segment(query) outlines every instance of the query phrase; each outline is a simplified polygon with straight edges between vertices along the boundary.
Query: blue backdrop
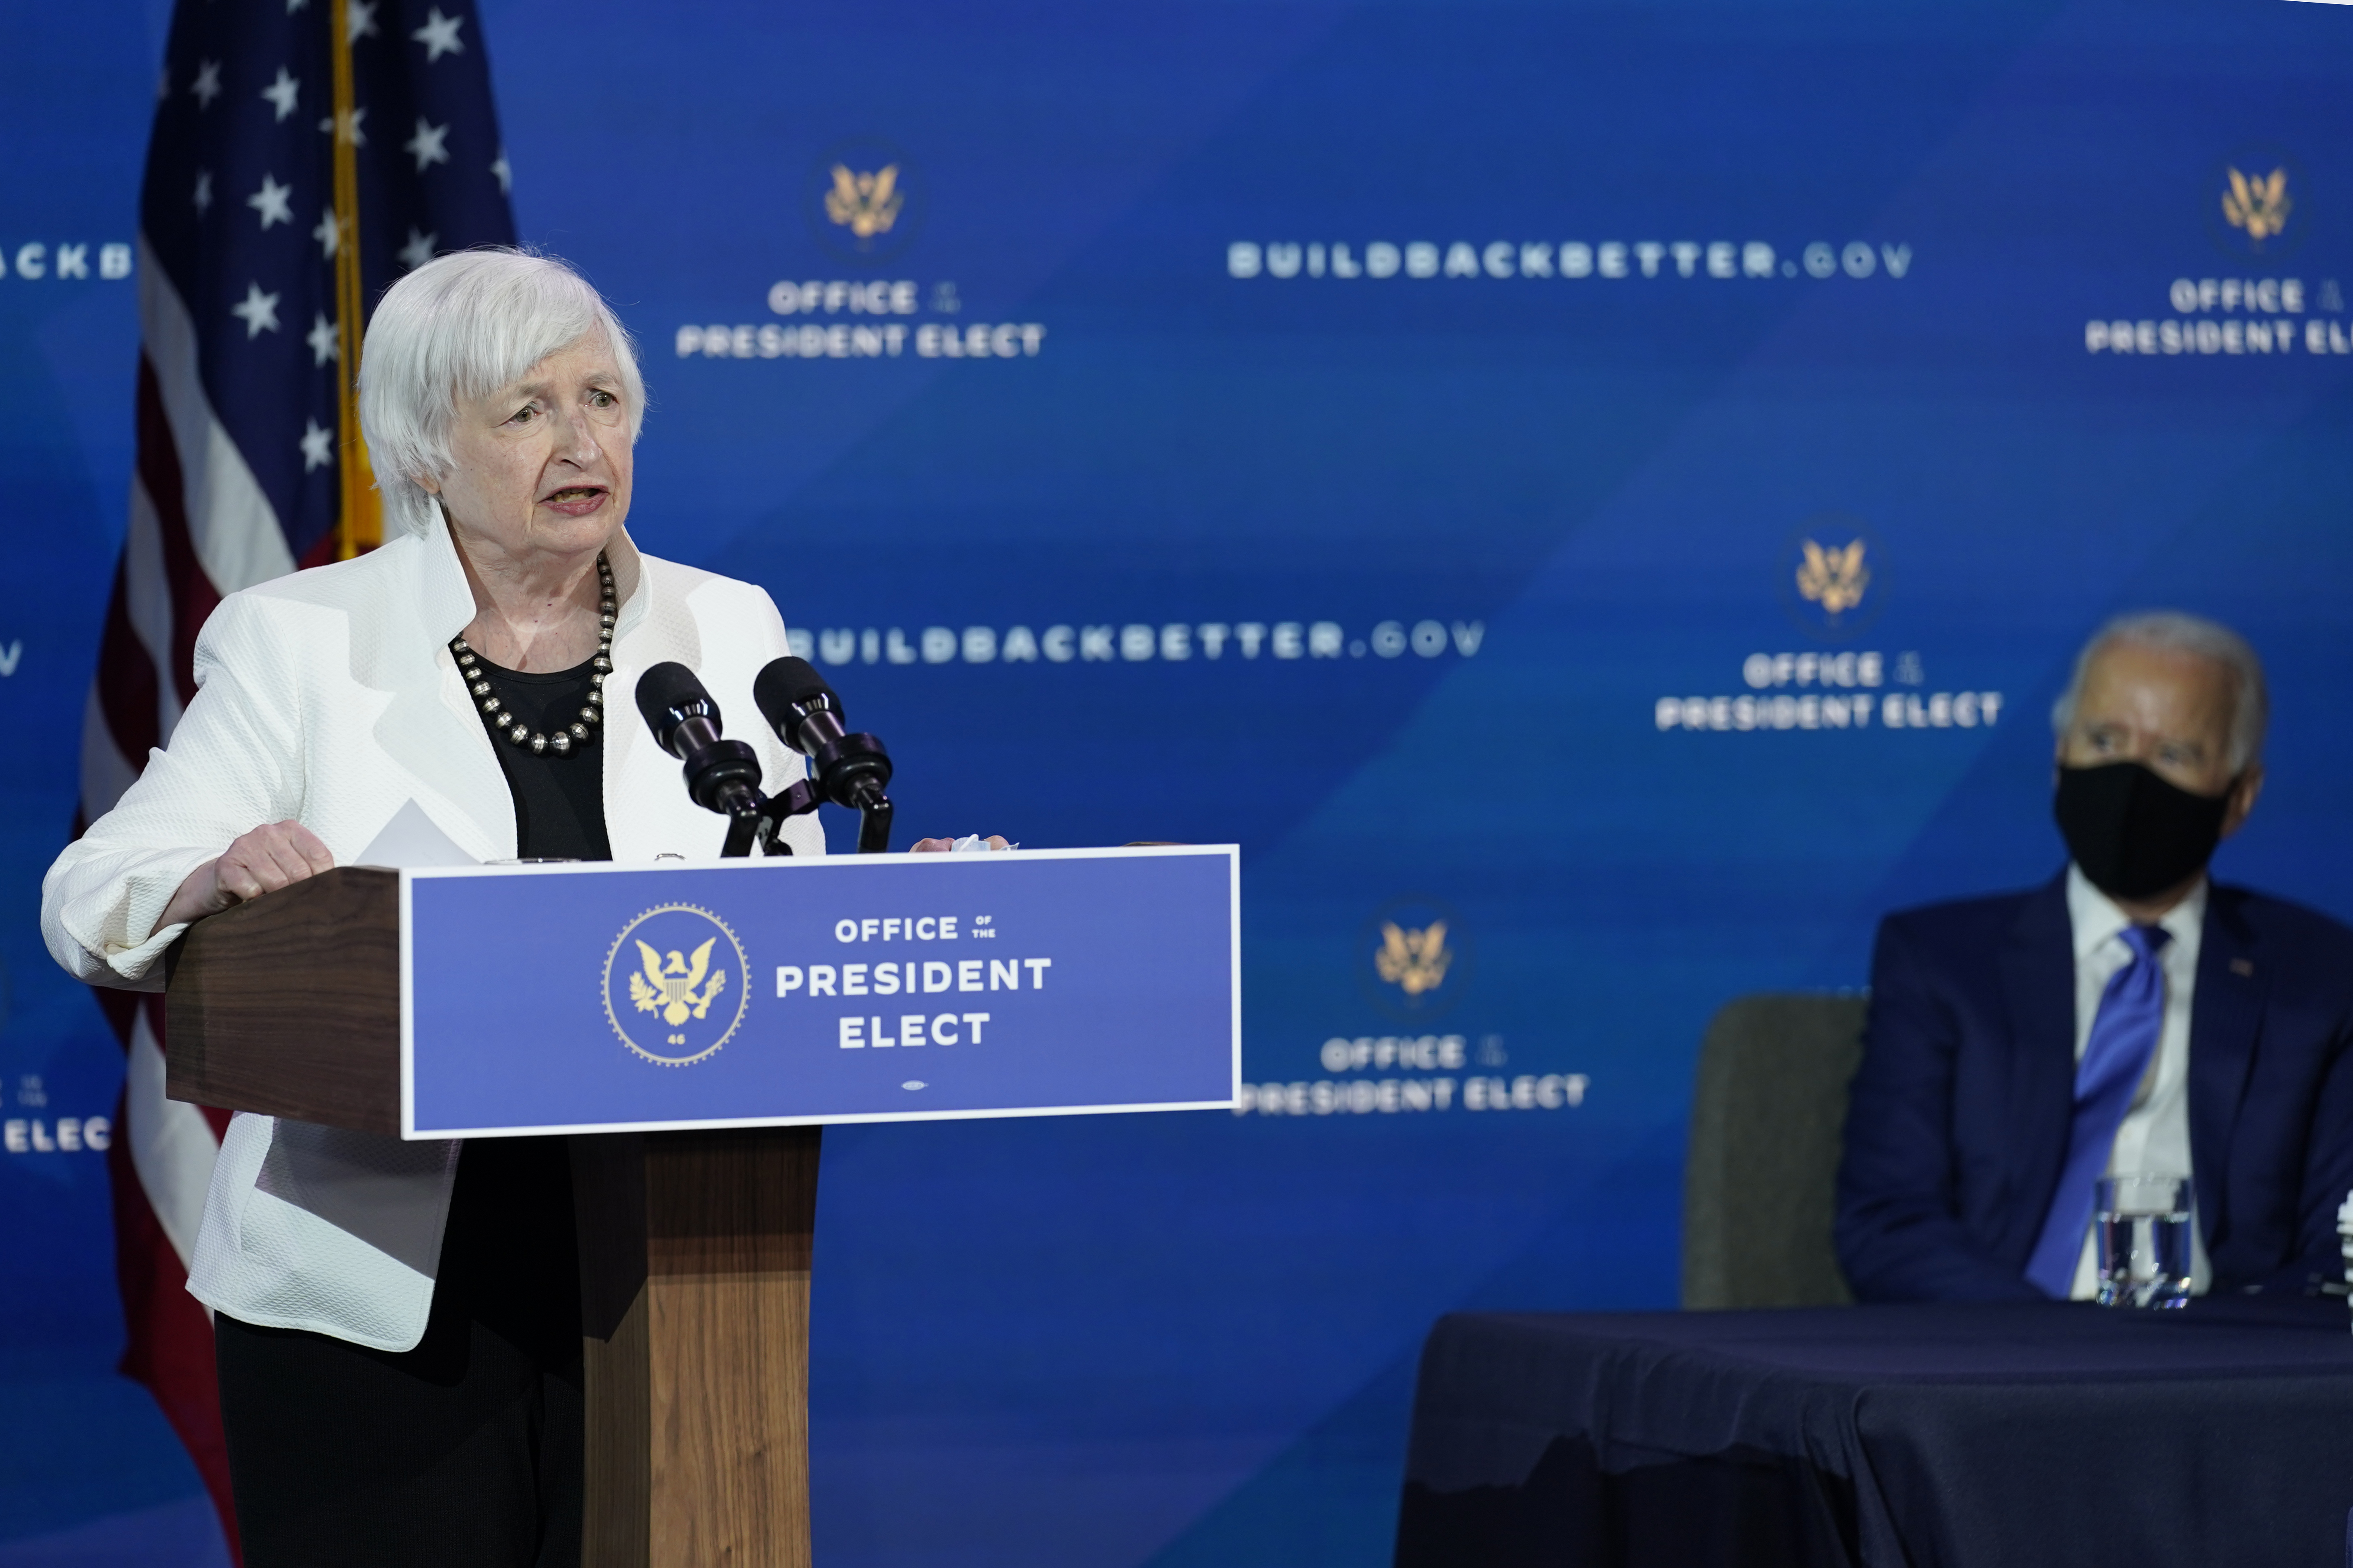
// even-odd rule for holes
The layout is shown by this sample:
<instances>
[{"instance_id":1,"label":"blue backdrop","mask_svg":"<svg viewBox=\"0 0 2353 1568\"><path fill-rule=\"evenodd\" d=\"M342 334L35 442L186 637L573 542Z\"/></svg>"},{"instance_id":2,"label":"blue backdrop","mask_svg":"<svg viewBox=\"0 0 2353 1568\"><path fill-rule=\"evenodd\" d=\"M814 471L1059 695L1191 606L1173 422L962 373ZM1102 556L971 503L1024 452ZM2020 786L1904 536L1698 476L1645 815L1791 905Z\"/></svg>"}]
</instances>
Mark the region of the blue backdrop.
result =
<instances>
[{"instance_id":1,"label":"blue backdrop","mask_svg":"<svg viewBox=\"0 0 2353 1568\"><path fill-rule=\"evenodd\" d=\"M2274 668L2272 786L2223 872L2348 916L2353 464L2348 465L2353 14L2274 0L1522 4L866 4L483 0L522 234L584 266L640 335L652 395L632 527L648 549L764 583L900 767L906 829L1004 832L1030 845L1238 840L1244 846L1247 1112L841 1129L828 1135L816 1268L815 1528L828 1564L1372 1564L1387 1560L1416 1347L1443 1310L1669 1305L1691 1063L1710 1012L1747 991L1858 985L1883 910L2052 875L2047 710L2081 637L2115 610L2179 604L2242 626ZM136 283L102 276L100 247L130 241L164 12L0 6L0 471L9 562L0 579L0 1563L217 1561L195 1478L142 1393L119 1380L101 1156L33 1142L113 1104L121 1058L96 1009L39 949L37 884L72 817L78 736L127 489Z\"/></svg>"}]
</instances>

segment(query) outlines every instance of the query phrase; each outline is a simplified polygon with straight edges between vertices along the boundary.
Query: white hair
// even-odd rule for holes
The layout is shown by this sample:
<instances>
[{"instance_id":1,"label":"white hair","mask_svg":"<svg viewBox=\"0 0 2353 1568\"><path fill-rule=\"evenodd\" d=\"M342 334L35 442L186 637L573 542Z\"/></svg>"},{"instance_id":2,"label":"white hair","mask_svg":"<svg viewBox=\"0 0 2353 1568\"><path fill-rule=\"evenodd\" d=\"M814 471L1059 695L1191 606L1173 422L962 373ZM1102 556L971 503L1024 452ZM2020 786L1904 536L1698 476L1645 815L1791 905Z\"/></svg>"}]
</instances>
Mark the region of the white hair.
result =
<instances>
[{"instance_id":1,"label":"white hair","mask_svg":"<svg viewBox=\"0 0 2353 1568\"><path fill-rule=\"evenodd\" d=\"M2234 774L2260 755L2268 725L2268 692L2263 664L2253 647L2237 633L2213 620L2177 610L2136 611L2109 620L2084 647L2077 657L2068 686L2054 704L2052 716L2054 731L2063 739L2073 721L2087 672L2098 653L2119 643L2193 655L2219 663L2232 676L2234 689L2228 763Z\"/></svg>"},{"instance_id":2,"label":"white hair","mask_svg":"<svg viewBox=\"0 0 2353 1568\"><path fill-rule=\"evenodd\" d=\"M448 438L459 400L488 395L515 382L548 356L601 330L618 362L634 442L641 426L645 398L632 338L594 288L565 261L522 248L487 247L441 255L406 275L387 289L368 324L359 376L358 416L392 527L423 532L435 516L434 498L418 480L440 480L453 466Z\"/></svg>"}]
</instances>

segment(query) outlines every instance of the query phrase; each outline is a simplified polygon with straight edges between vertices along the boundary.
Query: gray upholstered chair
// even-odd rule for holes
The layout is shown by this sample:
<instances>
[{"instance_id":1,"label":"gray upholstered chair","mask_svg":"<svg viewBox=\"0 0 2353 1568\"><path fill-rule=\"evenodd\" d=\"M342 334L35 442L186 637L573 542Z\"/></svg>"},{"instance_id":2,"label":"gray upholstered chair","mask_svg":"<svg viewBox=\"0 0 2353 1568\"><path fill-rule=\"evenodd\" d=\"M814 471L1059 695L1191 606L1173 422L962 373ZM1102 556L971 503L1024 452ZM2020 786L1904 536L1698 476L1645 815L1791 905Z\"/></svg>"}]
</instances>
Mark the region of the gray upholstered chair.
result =
<instances>
[{"instance_id":1,"label":"gray upholstered chair","mask_svg":"<svg viewBox=\"0 0 2353 1568\"><path fill-rule=\"evenodd\" d=\"M1682 1300L1686 1310L1845 1304L1853 1300L1837 1263L1832 1237L1835 1182L1851 1080L1860 1062L1866 997L1856 994L1795 994L1738 997L1720 1010L1706 1031L1698 1066L1684 1185Z\"/></svg>"}]
</instances>

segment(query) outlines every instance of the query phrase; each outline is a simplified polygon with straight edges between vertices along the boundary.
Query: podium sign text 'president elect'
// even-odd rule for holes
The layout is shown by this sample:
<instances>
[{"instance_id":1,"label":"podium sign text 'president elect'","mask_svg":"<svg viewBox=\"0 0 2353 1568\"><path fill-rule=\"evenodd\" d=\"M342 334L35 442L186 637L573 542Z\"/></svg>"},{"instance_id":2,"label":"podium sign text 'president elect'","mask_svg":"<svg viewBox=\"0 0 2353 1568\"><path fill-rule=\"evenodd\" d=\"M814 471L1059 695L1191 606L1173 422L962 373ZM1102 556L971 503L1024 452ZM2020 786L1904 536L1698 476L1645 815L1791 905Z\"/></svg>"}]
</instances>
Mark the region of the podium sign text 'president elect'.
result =
<instances>
[{"instance_id":1,"label":"podium sign text 'president elect'","mask_svg":"<svg viewBox=\"0 0 2353 1568\"><path fill-rule=\"evenodd\" d=\"M1229 1107L1240 1076L1239 852L1231 847L1138 848L736 861L694 867L626 868L599 865L412 870L403 873L403 1121L410 1138Z\"/></svg>"}]
</instances>

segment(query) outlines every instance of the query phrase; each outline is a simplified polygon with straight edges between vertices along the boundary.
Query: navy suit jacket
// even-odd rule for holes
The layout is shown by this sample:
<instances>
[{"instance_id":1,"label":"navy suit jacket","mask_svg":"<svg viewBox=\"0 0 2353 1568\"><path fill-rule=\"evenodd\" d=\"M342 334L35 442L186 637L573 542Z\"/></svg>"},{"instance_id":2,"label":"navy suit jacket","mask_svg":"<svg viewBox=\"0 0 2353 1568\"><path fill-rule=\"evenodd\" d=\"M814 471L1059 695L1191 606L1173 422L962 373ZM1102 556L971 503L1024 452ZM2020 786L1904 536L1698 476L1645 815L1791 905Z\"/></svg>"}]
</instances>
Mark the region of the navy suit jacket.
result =
<instances>
[{"instance_id":1,"label":"navy suit jacket","mask_svg":"<svg viewBox=\"0 0 2353 1568\"><path fill-rule=\"evenodd\" d=\"M1925 907L1887 916L1877 937L1864 1057L1852 1087L1838 1191L1836 1245L1846 1279L1862 1301L2040 1300L2022 1275L2052 1196L2068 1144L2074 1067L2075 965L2064 876L2034 891ZM2251 1289L2304 1291L2343 1277L2335 1212L2353 1187L2353 929L2294 904L2218 884L2210 889L2191 1007L2188 1100L2196 1205L2217 1293Z\"/></svg>"}]
</instances>

